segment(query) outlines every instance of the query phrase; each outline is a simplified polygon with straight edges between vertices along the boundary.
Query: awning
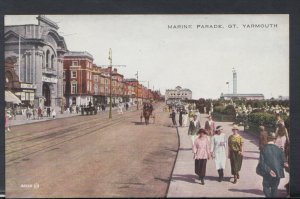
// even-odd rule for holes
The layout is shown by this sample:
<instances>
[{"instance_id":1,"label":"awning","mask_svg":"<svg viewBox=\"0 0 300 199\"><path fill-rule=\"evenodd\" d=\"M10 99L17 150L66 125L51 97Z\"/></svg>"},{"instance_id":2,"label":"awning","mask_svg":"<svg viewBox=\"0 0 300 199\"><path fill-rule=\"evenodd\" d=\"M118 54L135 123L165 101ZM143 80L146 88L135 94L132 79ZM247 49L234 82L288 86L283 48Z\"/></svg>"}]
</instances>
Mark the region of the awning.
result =
<instances>
[{"instance_id":1,"label":"awning","mask_svg":"<svg viewBox=\"0 0 300 199\"><path fill-rule=\"evenodd\" d=\"M6 102L10 102L15 104L19 104L22 103L20 99L11 92L9 91L5 91L5 100Z\"/></svg>"}]
</instances>

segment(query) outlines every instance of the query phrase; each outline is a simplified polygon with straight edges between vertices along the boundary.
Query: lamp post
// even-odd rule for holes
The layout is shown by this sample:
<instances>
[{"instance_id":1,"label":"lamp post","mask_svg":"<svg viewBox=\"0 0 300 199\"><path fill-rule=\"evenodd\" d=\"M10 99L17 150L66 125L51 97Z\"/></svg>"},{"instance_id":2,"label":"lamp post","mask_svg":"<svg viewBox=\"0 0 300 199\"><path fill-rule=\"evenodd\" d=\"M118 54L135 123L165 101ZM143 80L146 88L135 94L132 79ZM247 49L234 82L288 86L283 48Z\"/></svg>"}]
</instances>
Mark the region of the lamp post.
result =
<instances>
[{"instance_id":1,"label":"lamp post","mask_svg":"<svg viewBox=\"0 0 300 199\"><path fill-rule=\"evenodd\" d=\"M109 107L110 105L109 110L109 119L113 118L112 117L112 52L111 48L109 49L109 53L110 67L111 67L110 72L110 103Z\"/></svg>"},{"instance_id":2,"label":"lamp post","mask_svg":"<svg viewBox=\"0 0 300 199\"><path fill-rule=\"evenodd\" d=\"M138 95L139 86L138 75L138 70L136 74L135 74L137 77L137 92L136 96L137 100L137 110L139 110L139 106Z\"/></svg>"},{"instance_id":3,"label":"lamp post","mask_svg":"<svg viewBox=\"0 0 300 199\"><path fill-rule=\"evenodd\" d=\"M109 57L108 59L110 60L110 64L108 66L110 67L111 67L109 74L110 74L110 104L109 115L109 119L113 118L112 117L112 68L113 66L116 67L126 67L126 65L116 65L112 65L112 51L110 47L109 52ZM98 65L102 67L108 67L106 66L108 65Z\"/></svg>"}]
</instances>

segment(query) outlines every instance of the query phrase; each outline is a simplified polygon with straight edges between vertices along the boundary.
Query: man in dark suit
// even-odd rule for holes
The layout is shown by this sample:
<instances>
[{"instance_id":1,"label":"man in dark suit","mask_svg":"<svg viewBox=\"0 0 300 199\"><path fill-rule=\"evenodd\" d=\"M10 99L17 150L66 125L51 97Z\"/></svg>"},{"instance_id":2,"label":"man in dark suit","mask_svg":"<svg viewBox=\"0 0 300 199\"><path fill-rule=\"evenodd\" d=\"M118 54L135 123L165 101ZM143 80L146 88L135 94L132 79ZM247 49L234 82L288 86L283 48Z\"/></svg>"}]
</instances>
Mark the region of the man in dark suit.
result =
<instances>
[{"instance_id":1,"label":"man in dark suit","mask_svg":"<svg viewBox=\"0 0 300 199\"><path fill-rule=\"evenodd\" d=\"M259 163L257 167L257 174L261 175L263 178L263 191L266 197L276 197L277 195L278 186L280 182L280 178L284 178L284 167L287 167L288 165L285 159L284 153L283 152L279 147L274 144L276 137L275 133L270 133L267 138L268 142L260 152L260 156Z\"/></svg>"}]
</instances>

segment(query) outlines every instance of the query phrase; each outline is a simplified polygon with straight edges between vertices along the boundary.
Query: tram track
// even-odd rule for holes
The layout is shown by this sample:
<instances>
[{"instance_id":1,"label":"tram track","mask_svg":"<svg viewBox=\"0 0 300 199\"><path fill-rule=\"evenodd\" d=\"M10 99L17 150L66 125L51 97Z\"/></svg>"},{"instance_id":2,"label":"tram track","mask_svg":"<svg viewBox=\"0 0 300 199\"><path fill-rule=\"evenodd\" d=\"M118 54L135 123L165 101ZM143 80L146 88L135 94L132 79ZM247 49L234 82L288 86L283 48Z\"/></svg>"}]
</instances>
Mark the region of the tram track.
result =
<instances>
[{"instance_id":1,"label":"tram track","mask_svg":"<svg viewBox=\"0 0 300 199\"><path fill-rule=\"evenodd\" d=\"M28 145L24 147L24 142L21 147L17 149L13 146L7 146L6 155L6 161L7 165L31 155L39 152L53 147L83 136L93 133L97 132L102 129L112 126L116 125L125 120L126 119L136 116L136 115L132 114L136 112L131 112L125 117L121 115L111 120L109 120L105 122L101 121L101 123L95 125L94 123L92 126L90 124L81 126L81 128L71 131L67 131L60 136L58 135L60 131L53 132L45 135L42 137L38 138L38 137L32 139L40 139L43 141L36 143L32 144L32 142L28 144ZM9 150L9 148L14 148L14 150ZM69 125L68 128L70 128Z\"/></svg>"},{"instance_id":2,"label":"tram track","mask_svg":"<svg viewBox=\"0 0 300 199\"><path fill-rule=\"evenodd\" d=\"M57 127L48 128L45 130L35 132L25 133L21 135L14 135L6 136L6 144L10 144L16 142L21 142L26 141L27 137L31 135L35 136L39 136L52 131L55 131L66 128L64 127L59 126ZM64 124L67 125L69 127L75 127L79 126L83 124L87 125L90 124L94 124L98 119L100 123L101 122L103 121L102 119L106 120L110 120L107 118L106 119L104 114L99 117L98 116L98 115L83 116L84 118L89 117L94 117L93 119L89 118L89 120L81 120L83 121L78 123L73 124L71 123L75 123L71 120L66 122L68 123ZM69 118L60 118L63 119L71 119ZM130 113L136 111L134 110L132 111L130 111ZM47 121L42 121L44 122L48 121L46 120ZM25 139L23 139L22 138L24 138L25 136ZM17 138L21 138L22 139L19 139ZM33 123L36 124L38 123ZM75 117L77 117L76 115ZM79 117L81 117L80 115ZM51 121L53 121L52 119Z\"/></svg>"}]
</instances>

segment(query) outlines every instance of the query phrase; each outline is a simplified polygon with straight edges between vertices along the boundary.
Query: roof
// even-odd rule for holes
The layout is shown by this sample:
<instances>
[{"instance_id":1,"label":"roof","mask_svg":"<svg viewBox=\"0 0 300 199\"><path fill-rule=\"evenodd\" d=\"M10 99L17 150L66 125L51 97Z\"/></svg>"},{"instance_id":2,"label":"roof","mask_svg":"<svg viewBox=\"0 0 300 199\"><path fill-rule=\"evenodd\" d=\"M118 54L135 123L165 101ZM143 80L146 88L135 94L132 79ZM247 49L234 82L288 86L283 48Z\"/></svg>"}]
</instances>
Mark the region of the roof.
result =
<instances>
[{"instance_id":1,"label":"roof","mask_svg":"<svg viewBox=\"0 0 300 199\"><path fill-rule=\"evenodd\" d=\"M264 95L262 94L258 94L252 93L254 94L224 94L220 96L227 97L264 97Z\"/></svg>"},{"instance_id":2,"label":"roof","mask_svg":"<svg viewBox=\"0 0 300 199\"><path fill-rule=\"evenodd\" d=\"M93 56L89 53L86 51L69 51L63 55L66 57L88 57L93 60Z\"/></svg>"}]
</instances>

